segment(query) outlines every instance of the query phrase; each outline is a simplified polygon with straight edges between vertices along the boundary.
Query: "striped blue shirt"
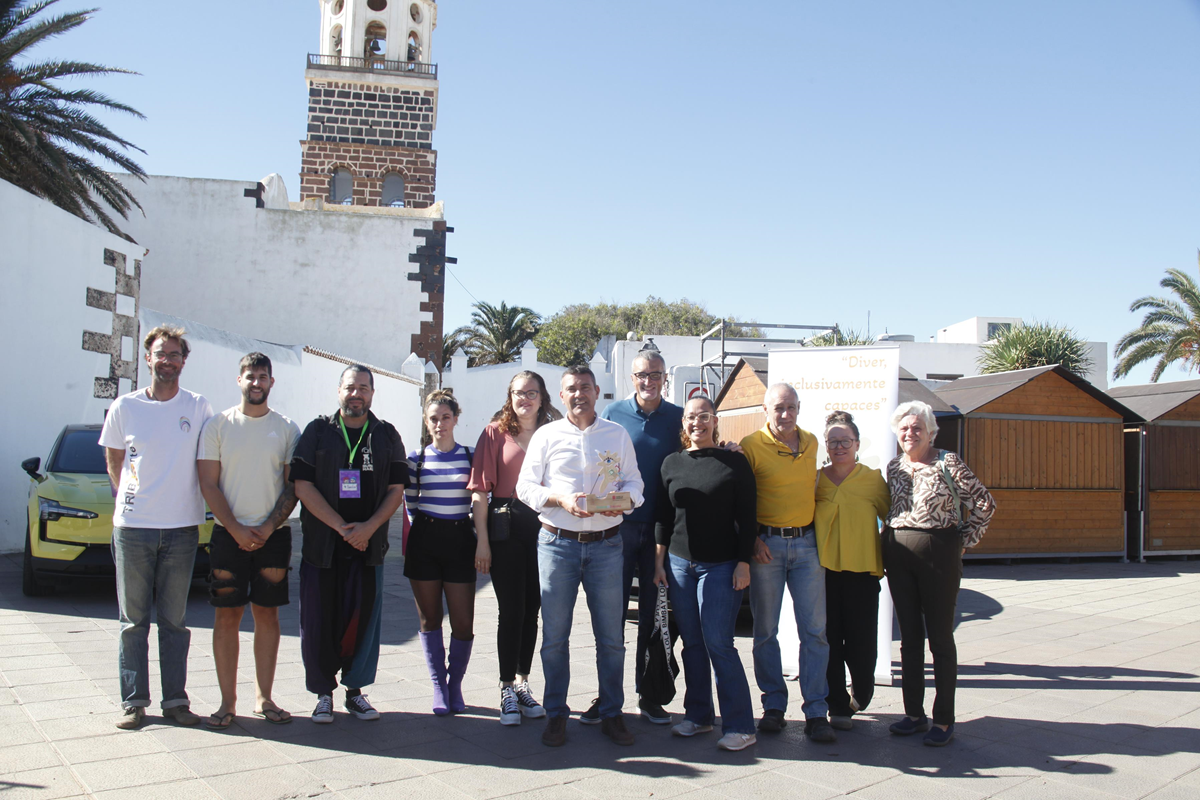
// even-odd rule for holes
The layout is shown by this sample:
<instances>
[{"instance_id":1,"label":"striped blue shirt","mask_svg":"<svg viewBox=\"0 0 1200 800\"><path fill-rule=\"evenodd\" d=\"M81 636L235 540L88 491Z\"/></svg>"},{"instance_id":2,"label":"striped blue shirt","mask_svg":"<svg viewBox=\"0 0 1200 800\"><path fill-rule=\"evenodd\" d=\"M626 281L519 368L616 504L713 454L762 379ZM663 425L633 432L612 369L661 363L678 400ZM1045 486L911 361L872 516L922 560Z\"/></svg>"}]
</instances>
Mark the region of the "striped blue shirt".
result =
<instances>
[{"instance_id":1,"label":"striped blue shirt","mask_svg":"<svg viewBox=\"0 0 1200 800\"><path fill-rule=\"evenodd\" d=\"M469 515L471 508L471 493L467 488L471 466L471 451L457 442L450 452L443 453L430 444L424 450L424 460L418 467L423 451L415 450L408 455L409 485L405 492L410 516L418 510L434 518L452 520L464 519Z\"/></svg>"}]
</instances>

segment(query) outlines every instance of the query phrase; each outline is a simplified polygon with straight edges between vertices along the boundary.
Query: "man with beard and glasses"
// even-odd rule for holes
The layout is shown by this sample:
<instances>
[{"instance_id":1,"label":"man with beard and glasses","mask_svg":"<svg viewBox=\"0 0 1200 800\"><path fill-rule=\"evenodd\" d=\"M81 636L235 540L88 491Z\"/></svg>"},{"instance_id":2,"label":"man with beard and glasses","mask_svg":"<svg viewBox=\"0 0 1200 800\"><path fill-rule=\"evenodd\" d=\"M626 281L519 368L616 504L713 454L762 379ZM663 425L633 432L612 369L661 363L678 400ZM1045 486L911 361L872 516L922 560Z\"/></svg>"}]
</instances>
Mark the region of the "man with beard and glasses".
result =
<instances>
[{"instance_id":1,"label":"man with beard and glasses","mask_svg":"<svg viewBox=\"0 0 1200 800\"><path fill-rule=\"evenodd\" d=\"M369 412L374 392L373 375L368 367L355 363L342 372L338 392L340 411L309 423L296 446L290 473L301 505L302 555L300 570L300 618L301 650L308 690L319 697L310 719L322 725L334 721L332 693L338 684L338 672L346 690L345 709L361 720L379 719L379 714L362 693L362 688L374 682L379 655L383 588L383 560L388 548L388 522L401 505L408 477L405 449L396 428Z\"/></svg>"},{"instance_id":2,"label":"man with beard and glasses","mask_svg":"<svg viewBox=\"0 0 1200 800\"><path fill-rule=\"evenodd\" d=\"M98 443L106 448L107 470L115 492L112 544L121 626L118 650L122 714L116 724L120 729L136 729L141 725L150 702L148 640L151 612L157 606L163 715L181 725L196 725L201 719L190 711L186 685L190 632L185 625L185 613L205 507L197 479L196 454L201 429L214 412L205 397L179 387L179 377L190 351L182 329L164 325L154 328L144 338L145 359L151 375L151 386L116 398L106 416Z\"/></svg>"},{"instance_id":3,"label":"man with beard and glasses","mask_svg":"<svg viewBox=\"0 0 1200 800\"><path fill-rule=\"evenodd\" d=\"M220 707L204 723L212 729L226 729L235 717L240 625L247 602L253 615L256 698L254 714L278 725L292 721L289 713L277 707L271 696L280 639L278 607L289 603L287 577L291 559L291 529L285 523L297 502L288 467L301 432L293 421L271 409L267 403L273 383L271 360L264 353L252 352L241 359L237 381L242 395L241 403L211 418L204 427L196 457L201 490L216 519L210 546L210 602L214 606L213 651L221 697Z\"/></svg>"},{"instance_id":4,"label":"man with beard and glasses","mask_svg":"<svg viewBox=\"0 0 1200 800\"><path fill-rule=\"evenodd\" d=\"M632 441L623 426L597 417L594 406L599 392L591 369L579 365L568 368L561 378L560 398L567 410L566 418L538 427L527 446L516 489L519 500L538 512L542 524L537 547L543 626L542 660L546 681L544 705L549 718L541 739L546 746L561 746L566 742L567 699L570 677L569 637L579 586L583 584L594 632L599 686L598 716L602 732L618 745L633 745L634 737L626 728L622 711L624 655L623 618L623 552L619 511L590 512L586 507L587 495L601 496L613 491L628 492L634 509L643 503L643 486Z\"/></svg>"}]
</instances>

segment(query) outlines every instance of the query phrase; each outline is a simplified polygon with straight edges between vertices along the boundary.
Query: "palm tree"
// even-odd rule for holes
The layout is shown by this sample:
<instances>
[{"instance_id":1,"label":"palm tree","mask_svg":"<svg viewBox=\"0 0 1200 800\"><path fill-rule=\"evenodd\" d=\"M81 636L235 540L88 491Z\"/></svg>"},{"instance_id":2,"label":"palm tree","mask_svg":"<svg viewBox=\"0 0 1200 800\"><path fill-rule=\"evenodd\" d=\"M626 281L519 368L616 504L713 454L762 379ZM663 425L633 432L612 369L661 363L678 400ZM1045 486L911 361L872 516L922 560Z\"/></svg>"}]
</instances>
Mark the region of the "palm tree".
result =
<instances>
[{"instance_id":1,"label":"palm tree","mask_svg":"<svg viewBox=\"0 0 1200 800\"><path fill-rule=\"evenodd\" d=\"M1035 320L1032 324L1015 325L1004 329L984 345L977 361L982 374L1012 371L1056 364L1079 376L1086 375L1094 364L1087 342L1076 334L1073 329Z\"/></svg>"},{"instance_id":2,"label":"palm tree","mask_svg":"<svg viewBox=\"0 0 1200 800\"><path fill-rule=\"evenodd\" d=\"M853 329L843 329L836 326L833 330L812 337L806 340L805 345L810 346L828 347L833 346L854 346L875 344L875 339L864 332Z\"/></svg>"},{"instance_id":3,"label":"palm tree","mask_svg":"<svg viewBox=\"0 0 1200 800\"><path fill-rule=\"evenodd\" d=\"M474 310L471 317L471 325L458 328L451 334L452 338L461 335L472 366L514 362L519 355L521 348L537 334L542 318L530 308L520 306L508 307L503 301L498 307L481 301L473 304Z\"/></svg>"},{"instance_id":4,"label":"palm tree","mask_svg":"<svg viewBox=\"0 0 1200 800\"><path fill-rule=\"evenodd\" d=\"M465 332L471 329L464 327L460 327L443 338L441 363L437 366L444 369L448 365L455 354L461 349L465 349L469 342L470 336Z\"/></svg>"},{"instance_id":5,"label":"palm tree","mask_svg":"<svg viewBox=\"0 0 1200 800\"><path fill-rule=\"evenodd\" d=\"M72 12L35 21L35 17L59 0L0 0L0 177L80 217L98 223L114 233L121 233L106 208L126 218L131 207L142 208L125 186L89 158L97 155L143 181L146 173L121 150L142 150L115 134L91 114L92 109L119 111L143 118L137 110L90 89L65 90L54 84L58 79L76 76L89 77L133 72L84 62L52 60L30 63L25 56L33 47L82 25L96 9Z\"/></svg>"},{"instance_id":6,"label":"palm tree","mask_svg":"<svg viewBox=\"0 0 1200 800\"><path fill-rule=\"evenodd\" d=\"M1130 312L1148 309L1140 326L1121 337L1114 347L1114 357L1118 359L1113 370L1113 379L1125 378L1137 365L1158 358L1150 378L1151 382L1157 382L1169 364L1178 363L1189 372L1200 368L1200 288L1192 277L1178 269L1167 269L1165 277L1160 281L1160 286L1175 293L1177 299L1149 296L1139 298L1130 305Z\"/></svg>"}]
</instances>

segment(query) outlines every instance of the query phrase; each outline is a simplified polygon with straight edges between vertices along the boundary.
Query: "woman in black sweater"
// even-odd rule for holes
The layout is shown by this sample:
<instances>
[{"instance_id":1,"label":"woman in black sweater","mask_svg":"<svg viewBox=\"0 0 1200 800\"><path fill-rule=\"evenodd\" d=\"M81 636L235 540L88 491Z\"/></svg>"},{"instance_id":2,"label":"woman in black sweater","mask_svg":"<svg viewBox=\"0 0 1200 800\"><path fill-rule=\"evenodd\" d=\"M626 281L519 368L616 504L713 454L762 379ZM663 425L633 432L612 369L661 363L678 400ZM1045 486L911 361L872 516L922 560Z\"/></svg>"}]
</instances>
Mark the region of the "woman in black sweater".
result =
<instances>
[{"instance_id":1,"label":"woman in black sweater","mask_svg":"<svg viewBox=\"0 0 1200 800\"><path fill-rule=\"evenodd\" d=\"M743 590L750 584L749 565L757 532L755 478L744 455L719 448L715 410L708 397L690 399L685 407L681 437L686 450L666 457L661 470L662 489L657 505L655 584L668 585L675 619L683 642L682 658L685 676L685 719L672 729L677 736L691 736L713 730L712 676L715 671L723 734L717 747L738 751L756 743L751 697L745 671L734 645L734 628Z\"/></svg>"}]
</instances>

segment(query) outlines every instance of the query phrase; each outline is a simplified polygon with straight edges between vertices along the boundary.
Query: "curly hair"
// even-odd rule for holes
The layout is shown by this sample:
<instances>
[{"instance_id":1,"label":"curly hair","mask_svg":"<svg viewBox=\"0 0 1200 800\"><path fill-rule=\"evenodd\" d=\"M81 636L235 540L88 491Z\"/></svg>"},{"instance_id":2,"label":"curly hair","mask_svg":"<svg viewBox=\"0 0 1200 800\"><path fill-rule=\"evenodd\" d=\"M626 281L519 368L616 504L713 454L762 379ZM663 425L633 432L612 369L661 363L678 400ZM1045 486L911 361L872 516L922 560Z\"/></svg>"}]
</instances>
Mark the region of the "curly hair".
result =
<instances>
[{"instance_id":1,"label":"curly hair","mask_svg":"<svg viewBox=\"0 0 1200 800\"><path fill-rule=\"evenodd\" d=\"M691 399L703 401L708 406L709 412L713 414L714 418L712 433L714 444L720 446L719 432L716 414L715 410L715 406L710 398L704 395L699 395ZM686 425L685 421L680 433L680 438L683 448L687 449L692 446L692 441L687 432Z\"/></svg>"},{"instance_id":2,"label":"curly hair","mask_svg":"<svg viewBox=\"0 0 1200 800\"><path fill-rule=\"evenodd\" d=\"M825 422L825 432L828 436L828 430L832 427L838 425L849 427L852 431L856 440L861 438L859 430L850 413L842 410L836 410L827 416Z\"/></svg>"},{"instance_id":3,"label":"curly hair","mask_svg":"<svg viewBox=\"0 0 1200 800\"><path fill-rule=\"evenodd\" d=\"M513 401L513 387L519 382L532 378L537 384L540 392L541 400L535 420L535 430L554 419L554 415L550 397L543 378L536 372L525 370L518 373L511 379L507 389L505 402L500 411L493 417L493 421L497 421L501 430L515 437L520 433L520 423L517 417Z\"/></svg>"}]
</instances>

